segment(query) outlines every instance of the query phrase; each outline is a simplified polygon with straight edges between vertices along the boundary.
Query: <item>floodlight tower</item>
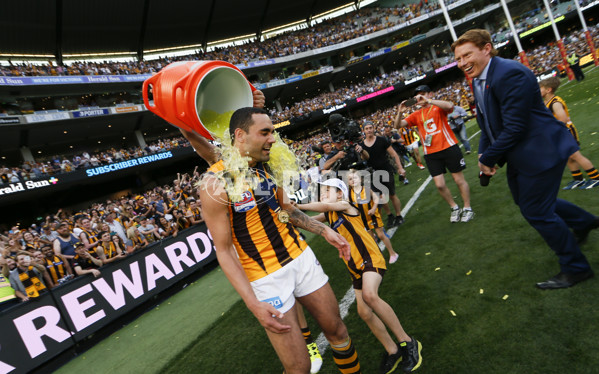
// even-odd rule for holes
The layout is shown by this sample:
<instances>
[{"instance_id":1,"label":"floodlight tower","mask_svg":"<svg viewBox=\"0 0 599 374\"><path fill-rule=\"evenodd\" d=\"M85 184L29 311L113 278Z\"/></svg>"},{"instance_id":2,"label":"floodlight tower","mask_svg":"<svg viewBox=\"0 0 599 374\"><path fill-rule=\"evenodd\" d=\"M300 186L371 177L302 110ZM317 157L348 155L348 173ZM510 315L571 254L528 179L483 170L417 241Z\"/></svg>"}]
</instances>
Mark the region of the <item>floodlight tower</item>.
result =
<instances>
[{"instance_id":1,"label":"floodlight tower","mask_svg":"<svg viewBox=\"0 0 599 374\"><path fill-rule=\"evenodd\" d=\"M562 38L561 38L554 19L548 0L543 0L545 6L547 11L548 16L549 16L552 28L553 29L558 46L560 54L562 58L562 62L565 68L569 80L574 80L574 75L568 64L566 51L564 46Z\"/></svg>"},{"instance_id":2,"label":"floodlight tower","mask_svg":"<svg viewBox=\"0 0 599 374\"><path fill-rule=\"evenodd\" d=\"M594 61L595 66L599 66L599 60L597 56L593 40L589 30L588 29L581 9L579 3L579 1L575 0L574 2L576 6L577 12L579 16L583 29L585 37L587 41L588 46Z\"/></svg>"},{"instance_id":3,"label":"floodlight tower","mask_svg":"<svg viewBox=\"0 0 599 374\"><path fill-rule=\"evenodd\" d=\"M448 13L444 0L439 0L439 3L441 7L444 17L450 32L453 41L457 41L457 36Z\"/></svg>"},{"instance_id":4,"label":"floodlight tower","mask_svg":"<svg viewBox=\"0 0 599 374\"><path fill-rule=\"evenodd\" d=\"M505 0L501 0L501 4L502 6L507 20L517 48L521 63L530 68L529 62L525 52L522 47L519 36L514 25L512 18Z\"/></svg>"}]
</instances>

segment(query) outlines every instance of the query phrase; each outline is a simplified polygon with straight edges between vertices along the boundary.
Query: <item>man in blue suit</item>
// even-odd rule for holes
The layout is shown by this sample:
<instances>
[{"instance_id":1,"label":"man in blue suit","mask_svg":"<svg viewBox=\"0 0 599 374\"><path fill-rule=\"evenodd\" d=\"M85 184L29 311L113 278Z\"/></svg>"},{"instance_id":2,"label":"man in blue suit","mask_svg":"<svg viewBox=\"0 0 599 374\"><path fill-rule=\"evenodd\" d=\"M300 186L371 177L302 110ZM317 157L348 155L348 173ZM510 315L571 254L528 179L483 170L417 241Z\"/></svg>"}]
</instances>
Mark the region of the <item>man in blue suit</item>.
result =
<instances>
[{"instance_id":1,"label":"man in blue suit","mask_svg":"<svg viewBox=\"0 0 599 374\"><path fill-rule=\"evenodd\" d=\"M494 175L499 167L507 164L507 180L514 200L524 217L539 233L558 257L561 270L559 274L546 281L537 283L537 287L543 289L554 289L570 287L593 276L593 272L586 258L581 252L579 244L585 241L590 231L599 227L599 219L581 208L557 197L562 176L568 157L579 149L565 125L555 119L543 104L536 78L528 68L517 62L496 57L497 52L493 47L490 35L486 30L474 29L468 31L452 44L458 67L473 79L473 87L476 100L477 118L481 131L479 147L479 169L488 176Z\"/></svg>"}]
</instances>

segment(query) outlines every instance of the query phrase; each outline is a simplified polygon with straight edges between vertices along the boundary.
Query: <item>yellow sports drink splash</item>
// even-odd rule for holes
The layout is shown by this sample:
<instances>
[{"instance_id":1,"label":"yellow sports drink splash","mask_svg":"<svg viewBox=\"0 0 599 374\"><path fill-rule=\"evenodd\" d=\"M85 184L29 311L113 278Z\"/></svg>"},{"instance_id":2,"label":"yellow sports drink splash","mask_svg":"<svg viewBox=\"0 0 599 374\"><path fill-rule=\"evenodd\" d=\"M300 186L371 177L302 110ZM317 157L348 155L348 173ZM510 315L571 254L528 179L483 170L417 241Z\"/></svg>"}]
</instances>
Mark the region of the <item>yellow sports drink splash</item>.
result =
<instances>
[{"instance_id":1,"label":"yellow sports drink splash","mask_svg":"<svg viewBox=\"0 0 599 374\"><path fill-rule=\"evenodd\" d=\"M214 139L223 139L225 131L227 131L229 127L230 119L234 111L230 111L220 114L212 110L208 109L201 110L200 117L202 122L207 130L212 134Z\"/></svg>"},{"instance_id":2,"label":"yellow sports drink splash","mask_svg":"<svg viewBox=\"0 0 599 374\"><path fill-rule=\"evenodd\" d=\"M221 145L217 151L223 161L227 176L223 175L224 187L231 201L240 201L243 193L248 190L257 188L259 180L258 175L249 166L250 158L241 155L237 147L233 146L229 130L229 124L233 111L220 114L210 110L203 110L200 115L206 128ZM300 168L295 154L275 131L274 136L276 141L271 147L268 164L272 173L271 176L277 185L283 187L291 187L300 174Z\"/></svg>"}]
</instances>

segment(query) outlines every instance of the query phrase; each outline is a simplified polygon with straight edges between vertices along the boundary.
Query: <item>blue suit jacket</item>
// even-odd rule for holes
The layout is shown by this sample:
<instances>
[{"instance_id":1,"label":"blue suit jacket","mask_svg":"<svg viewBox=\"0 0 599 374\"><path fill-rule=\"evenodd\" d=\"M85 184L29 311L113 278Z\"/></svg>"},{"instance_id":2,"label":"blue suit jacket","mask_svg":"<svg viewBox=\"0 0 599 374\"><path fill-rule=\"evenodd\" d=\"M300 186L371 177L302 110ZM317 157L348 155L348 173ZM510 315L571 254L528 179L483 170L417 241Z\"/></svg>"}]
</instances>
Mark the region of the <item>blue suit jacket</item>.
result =
<instances>
[{"instance_id":1,"label":"blue suit jacket","mask_svg":"<svg viewBox=\"0 0 599 374\"><path fill-rule=\"evenodd\" d=\"M578 150L578 146L564 124L556 119L543 102L536 78L530 69L515 61L495 57L491 59L485 86L484 101L485 114L481 113L477 104L477 119L482 132L479 146L480 162L490 167L507 163L510 169L515 168L518 173L534 175L557 165ZM487 118L492 135L496 141L492 143L483 123L483 116Z\"/></svg>"}]
</instances>

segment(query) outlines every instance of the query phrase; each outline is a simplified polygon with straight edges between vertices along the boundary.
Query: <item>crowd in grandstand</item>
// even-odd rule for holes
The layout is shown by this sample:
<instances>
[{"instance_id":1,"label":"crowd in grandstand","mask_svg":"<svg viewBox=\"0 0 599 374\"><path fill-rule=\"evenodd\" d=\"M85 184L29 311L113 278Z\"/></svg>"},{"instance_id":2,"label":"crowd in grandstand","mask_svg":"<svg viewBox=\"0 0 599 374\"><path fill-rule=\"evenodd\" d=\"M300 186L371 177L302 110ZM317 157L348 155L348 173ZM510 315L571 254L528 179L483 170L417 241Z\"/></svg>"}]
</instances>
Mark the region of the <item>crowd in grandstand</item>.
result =
<instances>
[{"instance_id":1,"label":"crowd in grandstand","mask_svg":"<svg viewBox=\"0 0 599 374\"><path fill-rule=\"evenodd\" d=\"M75 277L91 273L97 277L101 274L96 270L105 264L123 259L129 254L168 237L176 237L180 231L203 222L201 203L193 187L199 178L199 173L195 169L192 175L185 174L179 175L172 185L158 186L143 193L123 196L118 199L92 203L90 207L76 212L69 212L59 209L57 213L46 216L43 222L26 227L15 225L8 230L0 234L0 266L6 279L11 274L23 274L19 271L14 272L21 262L32 262L25 267L34 266L44 280L45 288L51 288ZM32 298L22 293L17 295L23 301Z\"/></svg>"},{"instance_id":2,"label":"crowd in grandstand","mask_svg":"<svg viewBox=\"0 0 599 374\"><path fill-rule=\"evenodd\" d=\"M76 62L64 65L57 65L51 62L42 65L26 63L0 66L0 75L7 76L86 75L126 75L158 72L171 62L183 60L223 60L235 64L241 64L253 61L286 56L335 44L406 22L416 17L428 14L439 8L437 1L420 1L393 7L366 7L339 17L327 20L305 29L287 32L262 41L253 40L241 45L218 48L211 51L198 51L194 54L176 57L166 57L155 60L116 62L109 61L99 62ZM518 28L524 30L534 27L537 16L526 14L517 24ZM495 39L499 41L508 40L511 33L500 28ZM448 1L447 6L455 1Z\"/></svg>"},{"instance_id":3,"label":"crowd in grandstand","mask_svg":"<svg viewBox=\"0 0 599 374\"><path fill-rule=\"evenodd\" d=\"M235 64L240 64L252 61L286 56L335 44L384 29L400 23L404 23L416 17L430 13L439 7L437 2L421 0L411 3L389 8L369 7L358 10L336 18L326 20L306 29L287 32L262 41L255 40L239 46L234 47L218 48L209 52L199 51L194 55L172 58L164 58L149 61L111 62L76 62L70 65L60 66L50 63L44 65L24 64L13 64L9 66L0 66L0 75L11 76L75 75L120 75L150 73L156 72L173 61L184 60L223 60Z\"/></svg>"},{"instance_id":4,"label":"crowd in grandstand","mask_svg":"<svg viewBox=\"0 0 599 374\"><path fill-rule=\"evenodd\" d=\"M104 165L162 152L181 147L189 147L189 143L182 135L168 139L159 139L143 147L139 146L119 149L113 148L108 149L91 153L85 152L71 156L63 155L56 155L46 159L40 159L32 161L24 161L20 167L15 166L11 167L4 165L0 165L0 186L7 184L47 178L54 175L71 172L82 169Z\"/></svg>"},{"instance_id":5,"label":"crowd in grandstand","mask_svg":"<svg viewBox=\"0 0 599 374\"><path fill-rule=\"evenodd\" d=\"M326 92L312 98L308 98L285 108L280 112L273 108L270 113L274 122L281 122L294 117L300 117L314 110L328 108L353 98L388 87L423 73L423 66L434 68L440 67L436 61L423 61L421 64L388 73L384 73L364 81L337 88L332 92ZM554 69L563 64L559 50L556 43L549 43L548 45L540 46L527 52L531 69L536 73L540 73ZM581 57L589 53L589 48L585 38L576 31L563 38L566 49L575 51ZM593 40L599 39L599 26L589 27ZM517 55L514 59L520 59Z\"/></svg>"},{"instance_id":6,"label":"crowd in grandstand","mask_svg":"<svg viewBox=\"0 0 599 374\"><path fill-rule=\"evenodd\" d=\"M556 43L552 42L547 45L543 45L527 52L531 70L538 74L555 68L563 64L563 61ZM564 45L566 49L566 52L573 51L579 56L584 56L590 52L588 44L584 35L578 32L574 32L564 37ZM595 43L599 38L599 27L597 25L588 28Z\"/></svg>"},{"instance_id":7,"label":"crowd in grandstand","mask_svg":"<svg viewBox=\"0 0 599 374\"><path fill-rule=\"evenodd\" d=\"M393 85L415 77L420 76L426 71L440 67L441 65L437 60L423 60L410 66L404 65L401 70L395 70L388 73L382 73L375 76L356 83L350 83L337 88L331 92L325 92L318 95L293 104L285 106L282 110L270 109L270 115L274 122L281 122L296 117L300 117L315 110L327 108L336 105L341 104L346 101ZM449 62L449 57L439 59Z\"/></svg>"}]
</instances>

